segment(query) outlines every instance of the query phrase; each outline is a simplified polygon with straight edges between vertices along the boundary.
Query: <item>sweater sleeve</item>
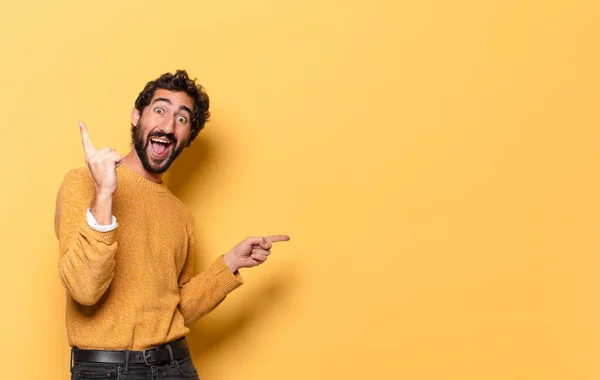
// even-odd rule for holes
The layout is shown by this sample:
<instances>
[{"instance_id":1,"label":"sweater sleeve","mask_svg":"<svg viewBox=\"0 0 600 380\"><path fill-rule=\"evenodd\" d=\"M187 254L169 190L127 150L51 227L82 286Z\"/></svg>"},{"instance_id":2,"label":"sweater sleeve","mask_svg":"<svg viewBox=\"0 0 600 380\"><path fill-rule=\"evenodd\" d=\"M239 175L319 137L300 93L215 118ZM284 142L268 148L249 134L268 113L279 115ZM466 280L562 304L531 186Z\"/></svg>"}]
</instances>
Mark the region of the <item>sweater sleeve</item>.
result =
<instances>
[{"instance_id":1,"label":"sweater sleeve","mask_svg":"<svg viewBox=\"0 0 600 380\"><path fill-rule=\"evenodd\" d=\"M106 232L95 231L89 225L86 218L86 211L89 207L94 193L93 183L85 176L90 174L82 170L74 170L67 174L58 192L54 224L56 235L59 241L59 255L58 268L61 281L74 300L80 304L89 306L95 304L106 291L110 284L114 275L115 259L117 248L116 236L117 230Z\"/></svg>"},{"instance_id":2,"label":"sweater sleeve","mask_svg":"<svg viewBox=\"0 0 600 380\"><path fill-rule=\"evenodd\" d=\"M228 294L243 284L243 280L239 272L232 273L226 265L222 256L218 257L211 265L202 272L193 277L193 264L195 252L195 237L193 220L188 226L189 241L188 248L188 255L179 279L180 295L180 302L179 309L184 318L186 325L189 325L212 310L222 302Z\"/></svg>"}]
</instances>

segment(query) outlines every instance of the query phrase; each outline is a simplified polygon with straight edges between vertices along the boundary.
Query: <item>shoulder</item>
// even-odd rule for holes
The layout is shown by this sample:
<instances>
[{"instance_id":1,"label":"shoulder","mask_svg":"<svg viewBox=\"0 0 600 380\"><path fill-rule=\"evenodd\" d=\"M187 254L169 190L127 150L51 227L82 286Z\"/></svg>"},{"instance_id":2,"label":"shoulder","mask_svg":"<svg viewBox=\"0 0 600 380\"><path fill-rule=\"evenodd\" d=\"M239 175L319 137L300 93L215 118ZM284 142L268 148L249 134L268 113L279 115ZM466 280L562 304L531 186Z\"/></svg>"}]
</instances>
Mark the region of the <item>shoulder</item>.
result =
<instances>
[{"instance_id":1,"label":"shoulder","mask_svg":"<svg viewBox=\"0 0 600 380\"><path fill-rule=\"evenodd\" d=\"M186 225L187 225L188 229L192 230L194 229L195 221L192 213L188 206L182 201L177 197L169 190L167 193L167 196L169 200L168 202L170 206L176 212L180 215L181 220L185 221Z\"/></svg>"},{"instance_id":2,"label":"shoulder","mask_svg":"<svg viewBox=\"0 0 600 380\"><path fill-rule=\"evenodd\" d=\"M82 183L89 182L93 182L91 175L87 167L81 167L74 169L70 170L65 176L63 183L82 182Z\"/></svg>"},{"instance_id":3,"label":"shoulder","mask_svg":"<svg viewBox=\"0 0 600 380\"><path fill-rule=\"evenodd\" d=\"M83 195L89 192L94 190L94 183L88 168L86 167L82 167L73 169L66 173L58 193L66 193L70 195Z\"/></svg>"}]
</instances>

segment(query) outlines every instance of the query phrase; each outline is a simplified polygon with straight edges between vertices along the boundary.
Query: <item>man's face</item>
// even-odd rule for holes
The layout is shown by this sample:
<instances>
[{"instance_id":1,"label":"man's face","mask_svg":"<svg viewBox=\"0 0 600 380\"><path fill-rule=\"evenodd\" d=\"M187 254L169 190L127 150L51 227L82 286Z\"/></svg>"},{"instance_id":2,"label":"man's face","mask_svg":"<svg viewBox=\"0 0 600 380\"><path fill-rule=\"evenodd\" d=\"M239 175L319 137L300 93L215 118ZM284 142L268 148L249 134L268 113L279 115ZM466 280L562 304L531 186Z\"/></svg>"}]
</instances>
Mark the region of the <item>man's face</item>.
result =
<instances>
[{"instance_id":1,"label":"man's face","mask_svg":"<svg viewBox=\"0 0 600 380\"><path fill-rule=\"evenodd\" d=\"M145 107L141 115L137 109L132 111L133 141L135 150L146 171L155 174L163 174L187 144L191 130L191 113L193 109L193 101L185 92L176 92L163 89L157 89L152 98L149 105Z\"/></svg>"}]
</instances>

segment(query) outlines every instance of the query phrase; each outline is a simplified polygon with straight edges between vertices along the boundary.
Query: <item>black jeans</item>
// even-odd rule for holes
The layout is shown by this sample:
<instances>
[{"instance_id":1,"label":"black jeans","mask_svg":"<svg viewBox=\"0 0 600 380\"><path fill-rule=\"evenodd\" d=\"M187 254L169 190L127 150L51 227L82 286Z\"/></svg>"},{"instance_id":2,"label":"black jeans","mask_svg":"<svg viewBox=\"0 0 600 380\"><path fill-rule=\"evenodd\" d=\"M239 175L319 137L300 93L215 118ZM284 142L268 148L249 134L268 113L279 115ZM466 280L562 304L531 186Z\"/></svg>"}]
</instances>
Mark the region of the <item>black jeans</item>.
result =
<instances>
[{"instance_id":1,"label":"black jeans","mask_svg":"<svg viewBox=\"0 0 600 380\"><path fill-rule=\"evenodd\" d=\"M126 380L175 380L188 379L199 380L196 370L189 355L183 359L166 362L157 365L135 364L111 364L88 362L75 362L72 367L71 372L71 380L87 379Z\"/></svg>"}]
</instances>

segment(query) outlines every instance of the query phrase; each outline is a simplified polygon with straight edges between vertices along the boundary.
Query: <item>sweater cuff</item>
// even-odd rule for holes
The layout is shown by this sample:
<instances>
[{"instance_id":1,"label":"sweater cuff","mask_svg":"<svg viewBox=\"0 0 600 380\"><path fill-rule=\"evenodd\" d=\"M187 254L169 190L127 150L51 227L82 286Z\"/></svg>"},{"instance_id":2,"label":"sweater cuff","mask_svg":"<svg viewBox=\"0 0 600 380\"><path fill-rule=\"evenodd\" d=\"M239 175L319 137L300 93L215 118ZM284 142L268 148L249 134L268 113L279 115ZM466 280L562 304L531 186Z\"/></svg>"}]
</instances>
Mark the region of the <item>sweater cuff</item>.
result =
<instances>
[{"instance_id":1,"label":"sweater cuff","mask_svg":"<svg viewBox=\"0 0 600 380\"><path fill-rule=\"evenodd\" d=\"M115 229L107 232L103 232L97 231L93 229L88 225L87 220L85 220L80 227L80 231L83 236L90 238L99 242L106 243L104 244L110 245L116 242L116 234L117 230Z\"/></svg>"},{"instance_id":2,"label":"sweater cuff","mask_svg":"<svg viewBox=\"0 0 600 380\"><path fill-rule=\"evenodd\" d=\"M216 278L221 287L226 294L231 292L243 284L243 280L238 270L235 275L224 262L223 256L220 256L209 268L211 272Z\"/></svg>"},{"instance_id":3,"label":"sweater cuff","mask_svg":"<svg viewBox=\"0 0 600 380\"><path fill-rule=\"evenodd\" d=\"M98 224L95 218L91 212L89 208L87 209L86 215L88 223L89 226L93 229L100 232L107 232L116 229L117 227L116 217L113 215L111 218L111 224L107 225L102 225Z\"/></svg>"}]
</instances>

